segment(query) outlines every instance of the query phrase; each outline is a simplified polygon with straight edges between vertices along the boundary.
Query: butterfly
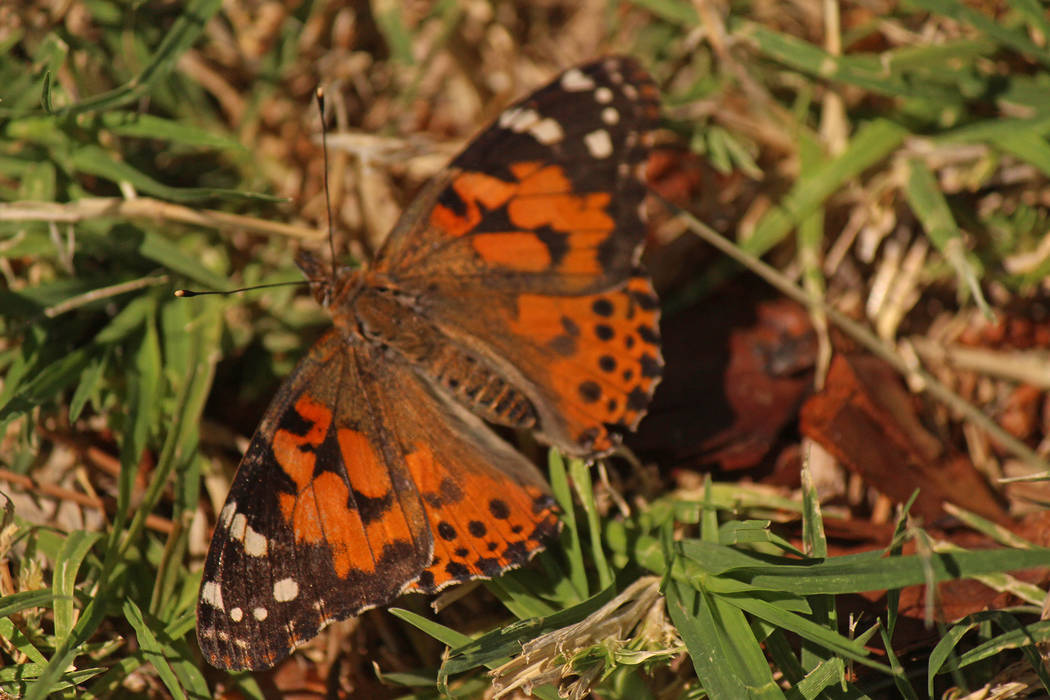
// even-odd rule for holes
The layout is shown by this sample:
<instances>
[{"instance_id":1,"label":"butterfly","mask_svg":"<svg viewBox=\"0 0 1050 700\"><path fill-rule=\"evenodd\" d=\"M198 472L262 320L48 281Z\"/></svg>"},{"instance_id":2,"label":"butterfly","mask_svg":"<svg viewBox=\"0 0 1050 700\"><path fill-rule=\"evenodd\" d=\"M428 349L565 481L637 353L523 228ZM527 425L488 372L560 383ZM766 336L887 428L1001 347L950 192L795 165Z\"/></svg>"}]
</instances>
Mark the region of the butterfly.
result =
<instances>
[{"instance_id":1,"label":"butterfly","mask_svg":"<svg viewBox=\"0 0 1050 700\"><path fill-rule=\"evenodd\" d=\"M610 452L643 416L662 372L658 298L638 262L644 227L644 169L659 108L657 87L634 59L611 56L571 69L507 109L423 188L401 217L367 269L333 269L305 251L296 257L314 296L330 313L333 323L284 382L266 412L241 462L215 529L205 564L197 609L197 639L205 658L217 668L266 669L318 634L325 625L387 603L405 592L433 593L460 581L495 577L528 561L558 529L558 509L538 468L502 440L487 424L527 430L569 455L590 459Z\"/></svg>"}]
</instances>

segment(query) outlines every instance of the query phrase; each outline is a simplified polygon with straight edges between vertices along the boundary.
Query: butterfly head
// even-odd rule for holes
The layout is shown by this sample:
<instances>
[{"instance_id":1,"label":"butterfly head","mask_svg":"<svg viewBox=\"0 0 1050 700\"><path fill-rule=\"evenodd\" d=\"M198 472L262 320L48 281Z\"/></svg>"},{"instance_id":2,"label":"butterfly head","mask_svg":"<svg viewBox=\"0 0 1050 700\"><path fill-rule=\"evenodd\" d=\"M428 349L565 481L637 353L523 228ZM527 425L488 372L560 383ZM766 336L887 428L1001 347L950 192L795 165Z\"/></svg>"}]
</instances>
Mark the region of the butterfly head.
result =
<instances>
[{"instance_id":1,"label":"butterfly head","mask_svg":"<svg viewBox=\"0 0 1050 700\"><path fill-rule=\"evenodd\" d=\"M300 250L296 256L295 262L304 275L316 300L325 308L330 308L347 299L353 290L359 286L357 274L344 267L336 268L325 262L309 251Z\"/></svg>"}]
</instances>

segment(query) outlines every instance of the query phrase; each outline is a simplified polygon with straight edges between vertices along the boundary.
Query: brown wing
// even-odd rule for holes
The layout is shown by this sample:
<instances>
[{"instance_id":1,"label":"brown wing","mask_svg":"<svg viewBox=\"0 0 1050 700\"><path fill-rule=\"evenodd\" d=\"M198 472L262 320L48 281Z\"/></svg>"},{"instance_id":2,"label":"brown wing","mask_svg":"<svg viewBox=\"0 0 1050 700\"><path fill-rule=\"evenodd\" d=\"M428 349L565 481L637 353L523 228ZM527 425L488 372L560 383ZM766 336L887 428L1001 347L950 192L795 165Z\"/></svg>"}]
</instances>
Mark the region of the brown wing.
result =
<instances>
[{"instance_id":1,"label":"brown wing","mask_svg":"<svg viewBox=\"0 0 1050 700\"><path fill-rule=\"evenodd\" d=\"M453 161L447 173L428 186L404 216L376 260L371 273L418 297L419 310L457 344L496 369L529 397L539 418L541 435L570 454L589 456L610 450L618 433L634 428L646 408L661 373L657 299L637 264L637 252L645 231L641 212L645 191L642 175L651 130L657 115L657 92L651 80L631 58L611 57L572 70L509 109Z\"/></svg>"}]
</instances>

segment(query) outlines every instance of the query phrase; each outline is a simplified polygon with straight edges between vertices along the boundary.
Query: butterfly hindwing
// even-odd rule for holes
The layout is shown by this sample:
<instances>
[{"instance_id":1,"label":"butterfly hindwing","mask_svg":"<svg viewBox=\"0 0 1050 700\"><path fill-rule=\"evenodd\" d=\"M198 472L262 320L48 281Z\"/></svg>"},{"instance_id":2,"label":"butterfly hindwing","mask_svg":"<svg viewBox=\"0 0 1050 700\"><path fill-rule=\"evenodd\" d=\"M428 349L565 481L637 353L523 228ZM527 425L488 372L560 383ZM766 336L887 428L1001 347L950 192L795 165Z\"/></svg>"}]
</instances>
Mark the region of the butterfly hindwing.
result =
<instances>
[{"instance_id":1,"label":"butterfly hindwing","mask_svg":"<svg viewBox=\"0 0 1050 700\"><path fill-rule=\"evenodd\" d=\"M387 360L382 381L386 410L394 427L392 438L407 457L411 477L421 496L433 536L433 560L408 590L434 592L454 583L480 578L491 578L523 564L541 549L544 541L558 529L557 509L545 480L536 467L497 436L479 418L448 397L433 382L411 369L397 367Z\"/></svg>"}]
</instances>

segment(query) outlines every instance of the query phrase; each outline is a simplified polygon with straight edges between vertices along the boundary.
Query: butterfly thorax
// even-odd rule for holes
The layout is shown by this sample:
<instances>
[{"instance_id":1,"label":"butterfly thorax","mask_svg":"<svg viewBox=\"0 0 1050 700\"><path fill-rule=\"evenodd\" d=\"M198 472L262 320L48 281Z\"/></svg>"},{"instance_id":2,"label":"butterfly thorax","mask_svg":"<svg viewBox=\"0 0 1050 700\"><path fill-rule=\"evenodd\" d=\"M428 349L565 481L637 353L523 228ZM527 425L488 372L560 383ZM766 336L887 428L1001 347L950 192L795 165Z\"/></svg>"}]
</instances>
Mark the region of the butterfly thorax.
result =
<instances>
[{"instance_id":1,"label":"butterfly thorax","mask_svg":"<svg viewBox=\"0 0 1050 700\"><path fill-rule=\"evenodd\" d=\"M372 272L357 270L339 270L334 274L309 253L300 253L297 263L307 277L315 298L331 312L335 326L351 342L364 342L409 363L425 377L442 387L456 399L485 420L517 428L530 428L536 425L536 412L530 400L503 375L481 359L453 342L436 326L427 320L418 296L402 290L392 281Z\"/></svg>"},{"instance_id":2,"label":"butterfly thorax","mask_svg":"<svg viewBox=\"0 0 1050 700\"><path fill-rule=\"evenodd\" d=\"M499 424L523 428L533 427L536 421L534 408L526 396L490 365L455 343L426 317L419 299L379 276L366 274L348 307L332 310L337 326L388 353L394 353L410 363L425 377L436 383L482 418Z\"/></svg>"}]
</instances>

